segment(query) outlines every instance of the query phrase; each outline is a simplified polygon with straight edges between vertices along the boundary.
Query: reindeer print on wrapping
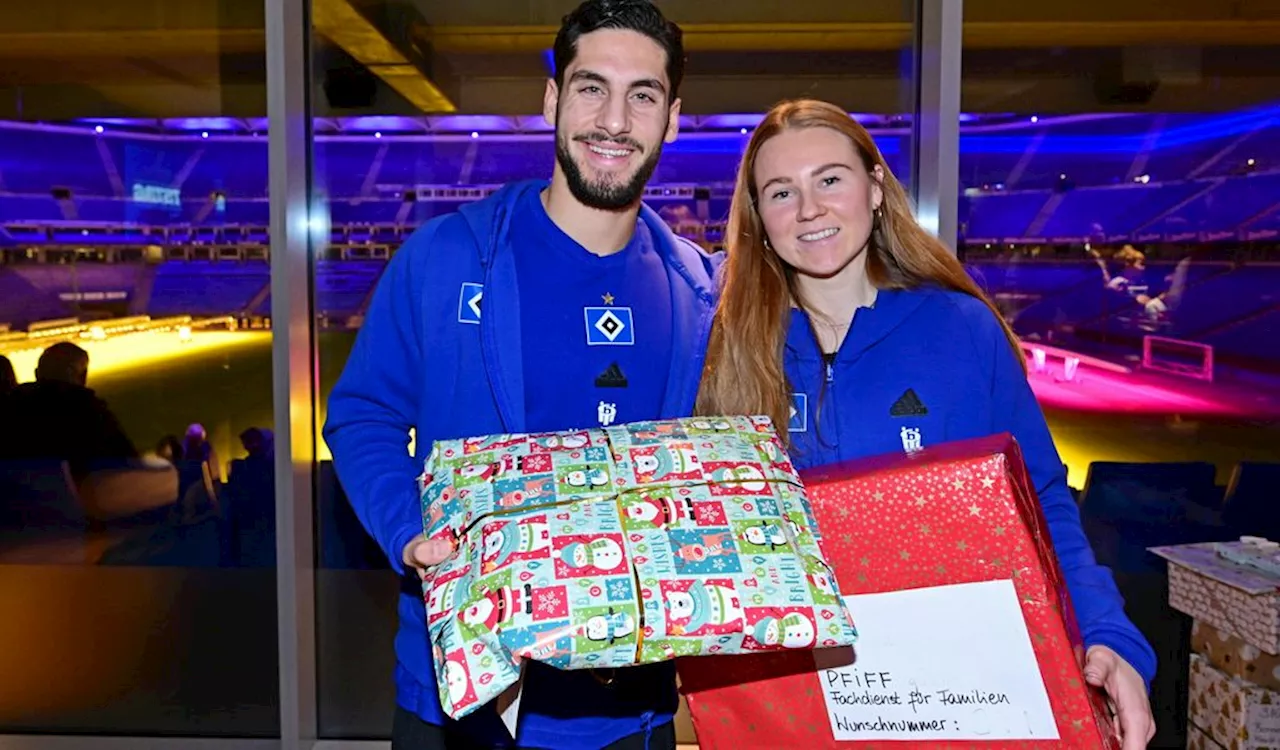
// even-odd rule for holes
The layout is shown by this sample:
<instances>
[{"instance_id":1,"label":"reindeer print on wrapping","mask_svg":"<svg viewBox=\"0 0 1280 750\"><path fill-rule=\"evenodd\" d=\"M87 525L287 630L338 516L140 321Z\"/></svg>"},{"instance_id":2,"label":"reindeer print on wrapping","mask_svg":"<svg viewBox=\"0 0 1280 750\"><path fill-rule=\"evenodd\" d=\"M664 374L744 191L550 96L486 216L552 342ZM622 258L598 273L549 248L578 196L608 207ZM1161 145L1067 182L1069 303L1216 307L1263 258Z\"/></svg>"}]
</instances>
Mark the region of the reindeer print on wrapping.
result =
<instances>
[{"instance_id":1,"label":"reindeer print on wrapping","mask_svg":"<svg viewBox=\"0 0 1280 750\"><path fill-rule=\"evenodd\" d=\"M767 417L666 420L563 433L488 436L436 442L418 482L426 535L455 542L455 553L427 576L423 589L440 699L447 715L459 719L497 697L518 679L520 659L535 659L563 669L611 669L684 657L780 649L808 649L852 645L858 636L829 565L820 553L820 535L798 476Z\"/></svg>"}]
</instances>

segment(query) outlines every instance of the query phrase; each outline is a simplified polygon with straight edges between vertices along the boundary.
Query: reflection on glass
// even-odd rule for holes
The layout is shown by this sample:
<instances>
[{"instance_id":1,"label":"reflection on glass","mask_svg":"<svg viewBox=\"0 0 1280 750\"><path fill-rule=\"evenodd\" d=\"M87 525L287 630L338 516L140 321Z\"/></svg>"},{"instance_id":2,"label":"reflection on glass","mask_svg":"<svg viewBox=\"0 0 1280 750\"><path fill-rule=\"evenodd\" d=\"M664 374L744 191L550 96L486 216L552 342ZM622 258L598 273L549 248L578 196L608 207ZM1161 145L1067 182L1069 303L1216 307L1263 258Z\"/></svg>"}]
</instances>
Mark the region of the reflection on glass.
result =
<instances>
[{"instance_id":1,"label":"reflection on glass","mask_svg":"<svg viewBox=\"0 0 1280 750\"><path fill-rule=\"evenodd\" d=\"M1113 569L1131 617L1157 649L1162 667L1151 690L1160 746L1182 746L1186 740L1188 622L1167 607L1163 568L1145 553L1147 546L1280 533L1280 517L1260 490L1280 462L1280 271L1275 262L1280 225L1280 101L1263 80L1272 73L1265 41L1219 6L1182 4L1175 22L1155 32L1149 10L1121 1L1106 8L1062 7L1033 17L1020 10L1022 25L999 45L980 34L965 37L960 214L964 261L1023 339L1031 378L1080 499L1085 526L1100 560ZM1104 25L1110 30L1105 45L1086 31ZM1195 43L1209 27L1219 30L1212 42ZM1064 86L1069 75L1088 83L1085 87Z\"/></svg>"},{"instance_id":2,"label":"reflection on glass","mask_svg":"<svg viewBox=\"0 0 1280 750\"><path fill-rule=\"evenodd\" d=\"M279 734L274 559L270 332L262 305L268 289L266 122L266 104L261 10L219 12L212 5L181 3L185 29L163 28L169 13L29 18L25 46L0 60L7 87L0 96L0 597L5 602L0 641L0 733L269 736Z\"/></svg>"},{"instance_id":3,"label":"reflection on glass","mask_svg":"<svg viewBox=\"0 0 1280 750\"><path fill-rule=\"evenodd\" d=\"M330 243L318 253L315 274L321 408L343 368L374 289L390 257L414 230L513 181L550 177L556 157L552 126L542 117L554 32L576 1L523 5L517 13L495 0L471 4L363 2L354 15L340 2L317 3L313 19L317 35L313 70L320 92L314 99L315 202L324 205ZM780 99L808 95L828 99L853 112L872 132L893 171L905 182L909 176L910 82L911 5L810 4L769 9L705 3L662 7L683 29L687 58L678 138L664 147L644 199L676 232L711 250L720 250L739 158L751 131L766 110ZM317 615L320 734L325 738L389 737L395 703L393 642L397 594L416 585L398 580L353 513L321 441L317 474ZM678 715L676 732L682 741L693 741L692 728ZM404 60L403 75L390 76L381 61Z\"/></svg>"}]
</instances>

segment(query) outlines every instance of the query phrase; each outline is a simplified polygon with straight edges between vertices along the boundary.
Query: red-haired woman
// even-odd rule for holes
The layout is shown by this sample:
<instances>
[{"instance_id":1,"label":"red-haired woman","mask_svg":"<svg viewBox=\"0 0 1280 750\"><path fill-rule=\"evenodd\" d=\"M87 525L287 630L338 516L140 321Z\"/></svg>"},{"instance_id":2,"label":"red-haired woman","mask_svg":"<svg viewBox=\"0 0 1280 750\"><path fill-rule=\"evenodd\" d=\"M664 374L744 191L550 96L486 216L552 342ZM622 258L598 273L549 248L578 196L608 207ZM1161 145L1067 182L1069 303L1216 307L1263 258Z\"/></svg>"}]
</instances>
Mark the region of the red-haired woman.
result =
<instances>
[{"instance_id":1,"label":"red-haired woman","mask_svg":"<svg viewBox=\"0 0 1280 750\"><path fill-rule=\"evenodd\" d=\"M1067 484L1063 465L1029 385L1016 337L952 254L914 220L908 198L866 130L839 108L824 102L800 99L773 107L751 137L740 167L726 235L728 246L720 305L710 342L698 405L701 414L761 413L771 416L791 448L799 468L1003 432L1016 436L1038 492L1087 645L1085 678L1105 689L1117 708L1124 749L1144 748L1155 732L1147 690L1155 669L1155 653L1124 613L1124 603L1108 570L1096 563Z\"/></svg>"}]
</instances>

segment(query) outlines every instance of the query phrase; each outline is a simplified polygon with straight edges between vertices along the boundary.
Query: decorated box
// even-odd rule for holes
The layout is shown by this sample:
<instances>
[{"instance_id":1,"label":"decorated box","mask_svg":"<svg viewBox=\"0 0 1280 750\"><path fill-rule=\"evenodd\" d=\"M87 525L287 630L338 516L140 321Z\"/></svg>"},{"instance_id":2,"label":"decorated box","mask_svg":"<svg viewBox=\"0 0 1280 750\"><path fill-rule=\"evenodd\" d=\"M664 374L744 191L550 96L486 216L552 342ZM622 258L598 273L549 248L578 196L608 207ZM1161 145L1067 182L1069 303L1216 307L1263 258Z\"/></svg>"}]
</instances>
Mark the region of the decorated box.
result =
<instances>
[{"instance_id":1,"label":"decorated box","mask_svg":"<svg viewBox=\"0 0 1280 750\"><path fill-rule=\"evenodd\" d=\"M426 534L455 542L455 552L423 583L441 703L447 715L458 718L491 701L519 679L521 659L531 658L565 669L610 669L707 654L849 646L857 635L820 548L818 533L800 481L768 418L737 417L640 423L571 433L494 436L436 442L420 480Z\"/></svg>"},{"instance_id":2,"label":"decorated box","mask_svg":"<svg viewBox=\"0 0 1280 750\"><path fill-rule=\"evenodd\" d=\"M1264 688L1280 691L1280 656L1268 654L1240 638L1199 620L1192 622L1191 650L1201 655L1210 665L1228 675L1240 678Z\"/></svg>"},{"instance_id":3,"label":"decorated box","mask_svg":"<svg viewBox=\"0 0 1280 750\"><path fill-rule=\"evenodd\" d=\"M1210 736L1193 725L1187 726L1187 750L1225 750L1223 746L1212 739Z\"/></svg>"},{"instance_id":4,"label":"decorated box","mask_svg":"<svg viewBox=\"0 0 1280 750\"><path fill-rule=\"evenodd\" d=\"M1241 552L1250 542L1213 543L1215 542L1151 548L1151 551L1168 560L1169 602L1171 607L1243 640L1268 654L1280 656L1280 575L1229 558L1231 551Z\"/></svg>"},{"instance_id":5,"label":"decorated box","mask_svg":"<svg viewBox=\"0 0 1280 750\"><path fill-rule=\"evenodd\" d=\"M1216 669L1200 654L1191 654L1190 666L1188 718L1191 725L1207 735L1209 739L1229 750L1268 750L1280 747L1280 693L1260 687Z\"/></svg>"},{"instance_id":6,"label":"decorated box","mask_svg":"<svg viewBox=\"0 0 1280 750\"><path fill-rule=\"evenodd\" d=\"M917 748L1119 748L1104 696L1083 682L1081 639L1043 516L1014 441L1006 434L817 469L803 474L813 511L824 532L823 544L860 633L858 644L842 662L831 659L839 650L678 661L681 680L702 750L868 747Z\"/></svg>"}]
</instances>

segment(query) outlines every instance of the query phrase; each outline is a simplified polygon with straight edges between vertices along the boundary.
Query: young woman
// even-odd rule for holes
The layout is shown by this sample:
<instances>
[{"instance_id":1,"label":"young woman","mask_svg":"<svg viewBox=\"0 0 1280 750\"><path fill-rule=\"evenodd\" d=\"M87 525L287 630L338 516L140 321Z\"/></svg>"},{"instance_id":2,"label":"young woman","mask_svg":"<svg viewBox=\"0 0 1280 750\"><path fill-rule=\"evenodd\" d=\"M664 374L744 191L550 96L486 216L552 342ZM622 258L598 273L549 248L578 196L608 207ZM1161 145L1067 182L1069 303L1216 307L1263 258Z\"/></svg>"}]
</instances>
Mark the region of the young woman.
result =
<instances>
[{"instance_id":1,"label":"young woman","mask_svg":"<svg viewBox=\"0 0 1280 750\"><path fill-rule=\"evenodd\" d=\"M1008 431L1018 439L1043 507L1087 644L1085 678L1104 688L1115 705L1124 749L1144 748L1155 732L1146 688L1155 670L1155 653L1124 614L1123 601L1108 571L1095 562L1048 428L1027 381L1017 338L949 251L915 222L907 197L868 133L841 109L823 102L802 99L773 107L751 138L739 171L729 220L722 296L706 362L698 407L701 414L760 413L770 415L789 444L799 468Z\"/></svg>"}]
</instances>

